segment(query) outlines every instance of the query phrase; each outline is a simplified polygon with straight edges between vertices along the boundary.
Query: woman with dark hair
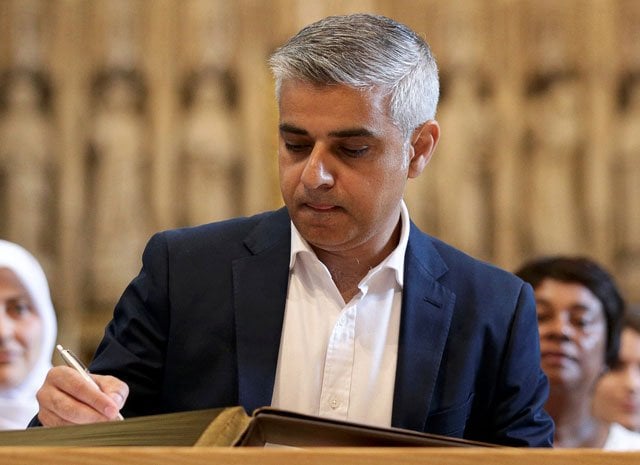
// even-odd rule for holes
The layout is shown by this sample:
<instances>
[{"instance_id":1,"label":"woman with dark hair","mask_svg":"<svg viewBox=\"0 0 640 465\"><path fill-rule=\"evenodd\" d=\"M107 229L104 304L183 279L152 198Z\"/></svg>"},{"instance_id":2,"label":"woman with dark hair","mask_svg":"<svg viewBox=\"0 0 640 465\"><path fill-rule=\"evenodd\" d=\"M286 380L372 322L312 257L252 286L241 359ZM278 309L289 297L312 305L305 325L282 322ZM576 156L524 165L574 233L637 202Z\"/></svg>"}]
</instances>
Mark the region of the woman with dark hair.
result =
<instances>
[{"instance_id":1,"label":"woman with dark hair","mask_svg":"<svg viewBox=\"0 0 640 465\"><path fill-rule=\"evenodd\" d=\"M556 447L569 448L580 448L589 447L616 450L627 450L640 449L640 435L627 430L619 425L596 417L591 411L595 386L602 374L617 363L624 302L611 275L594 261L584 257L557 256L535 260L524 264L515 274L532 285L535 293L540 339L541 365L550 382L550 392L545 408L555 421L556 426L554 442Z\"/></svg>"}]
</instances>

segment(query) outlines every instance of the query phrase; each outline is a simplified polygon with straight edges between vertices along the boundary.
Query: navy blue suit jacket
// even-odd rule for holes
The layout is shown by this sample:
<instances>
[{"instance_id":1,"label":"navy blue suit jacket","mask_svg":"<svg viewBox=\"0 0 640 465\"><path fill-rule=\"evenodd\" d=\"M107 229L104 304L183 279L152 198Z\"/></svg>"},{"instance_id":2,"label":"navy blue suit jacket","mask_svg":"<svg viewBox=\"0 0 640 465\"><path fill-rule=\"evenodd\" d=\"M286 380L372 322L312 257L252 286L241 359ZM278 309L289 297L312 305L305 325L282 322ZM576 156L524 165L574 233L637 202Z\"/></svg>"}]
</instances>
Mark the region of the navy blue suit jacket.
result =
<instances>
[{"instance_id":1,"label":"navy blue suit jacket","mask_svg":"<svg viewBox=\"0 0 640 465\"><path fill-rule=\"evenodd\" d=\"M130 385L130 395L123 410L124 417L222 406L243 405L247 411L271 404L288 283L290 247L290 220L285 208L251 217L155 234L144 251L142 270L122 295L90 367L93 372L115 375ZM548 383L539 365L539 345L534 301L531 288L513 275L476 260L423 233L412 224L405 260L405 273L392 426L509 445L550 446L554 425L542 408L547 397Z\"/></svg>"}]
</instances>

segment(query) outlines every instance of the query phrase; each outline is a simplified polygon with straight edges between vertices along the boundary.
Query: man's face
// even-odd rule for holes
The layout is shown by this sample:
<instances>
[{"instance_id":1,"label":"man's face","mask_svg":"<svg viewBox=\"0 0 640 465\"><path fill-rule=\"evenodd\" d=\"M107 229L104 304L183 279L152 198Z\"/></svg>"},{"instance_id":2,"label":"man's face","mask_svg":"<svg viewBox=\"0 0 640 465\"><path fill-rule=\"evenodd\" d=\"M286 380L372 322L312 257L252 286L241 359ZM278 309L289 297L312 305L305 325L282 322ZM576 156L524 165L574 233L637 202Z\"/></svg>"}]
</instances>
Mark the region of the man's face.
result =
<instances>
[{"instance_id":1,"label":"man's face","mask_svg":"<svg viewBox=\"0 0 640 465\"><path fill-rule=\"evenodd\" d=\"M22 383L36 362L40 350L42 329L42 322L27 291L13 271L6 268L0 268L0 388L5 389L13 388Z\"/></svg>"},{"instance_id":2,"label":"man's face","mask_svg":"<svg viewBox=\"0 0 640 465\"><path fill-rule=\"evenodd\" d=\"M400 130L394 125L388 114L388 98L379 90L363 91L341 85L319 87L302 81L286 80L282 83L279 107L279 167L281 192L295 226L314 249L338 253L348 251L354 254L365 253L385 246L399 221L400 203L407 178L413 175L409 170L409 158L414 152L409 143L405 144Z\"/></svg>"},{"instance_id":3,"label":"man's face","mask_svg":"<svg viewBox=\"0 0 640 465\"><path fill-rule=\"evenodd\" d=\"M619 357L619 363L600 379L597 387L594 405L594 411L607 419L617 422L629 429L640 430L640 333L630 328L625 328L622 333Z\"/></svg>"},{"instance_id":4,"label":"man's face","mask_svg":"<svg viewBox=\"0 0 640 465\"><path fill-rule=\"evenodd\" d=\"M606 322L602 303L589 289L578 283L571 283L550 279L544 279L535 290L535 294L541 347L541 362L543 370L548 377L552 387L557 386L572 388L582 385L592 386L605 367Z\"/></svg>"}]
</instances>

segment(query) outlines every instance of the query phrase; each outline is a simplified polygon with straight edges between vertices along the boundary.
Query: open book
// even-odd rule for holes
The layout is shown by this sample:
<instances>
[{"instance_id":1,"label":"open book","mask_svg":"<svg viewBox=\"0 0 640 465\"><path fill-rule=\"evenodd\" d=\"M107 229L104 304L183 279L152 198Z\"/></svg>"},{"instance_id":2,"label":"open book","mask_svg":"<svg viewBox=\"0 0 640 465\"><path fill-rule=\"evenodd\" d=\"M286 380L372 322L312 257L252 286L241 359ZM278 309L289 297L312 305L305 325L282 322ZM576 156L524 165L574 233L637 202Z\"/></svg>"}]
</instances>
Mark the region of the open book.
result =
<instances>
[{"instance_id":1,"label":"open book","mask_svg":"<svg viewBox=\"0 0 640 465\"><path fill-rule=\"evenodd\" d=\"M440 447L498 447L488 444L395 428L383 428L295 413L267 407L257 409L251 417L240 407L231 407L139 417L104 423L55 427L0 432L0 446L19 445L45 446L255 446L276 445L294 447L315 447L324 446L409 447L413 446Z\"/></svg>"}]
</instances>

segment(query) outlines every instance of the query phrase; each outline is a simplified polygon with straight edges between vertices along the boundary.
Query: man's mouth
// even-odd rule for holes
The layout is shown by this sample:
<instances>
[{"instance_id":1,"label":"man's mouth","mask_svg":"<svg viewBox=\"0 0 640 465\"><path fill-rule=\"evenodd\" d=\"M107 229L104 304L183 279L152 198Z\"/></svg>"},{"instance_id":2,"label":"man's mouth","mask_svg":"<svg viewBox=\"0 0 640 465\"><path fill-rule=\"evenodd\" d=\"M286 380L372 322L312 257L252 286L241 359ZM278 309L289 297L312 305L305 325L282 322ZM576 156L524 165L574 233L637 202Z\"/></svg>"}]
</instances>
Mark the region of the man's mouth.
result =
<instances>
[{"instance_id":1,"label":"man's mouth","mask_svg":"<svg viewBox=\"0 0 640 465\"><path fill-rule=\"evenodd\" d=\"M329 211L334 209L338 207L334 206L336 205L317 203L304 203L306 204L304 205L313 210L322 211Z\"/></svg>"}]
</instances>

